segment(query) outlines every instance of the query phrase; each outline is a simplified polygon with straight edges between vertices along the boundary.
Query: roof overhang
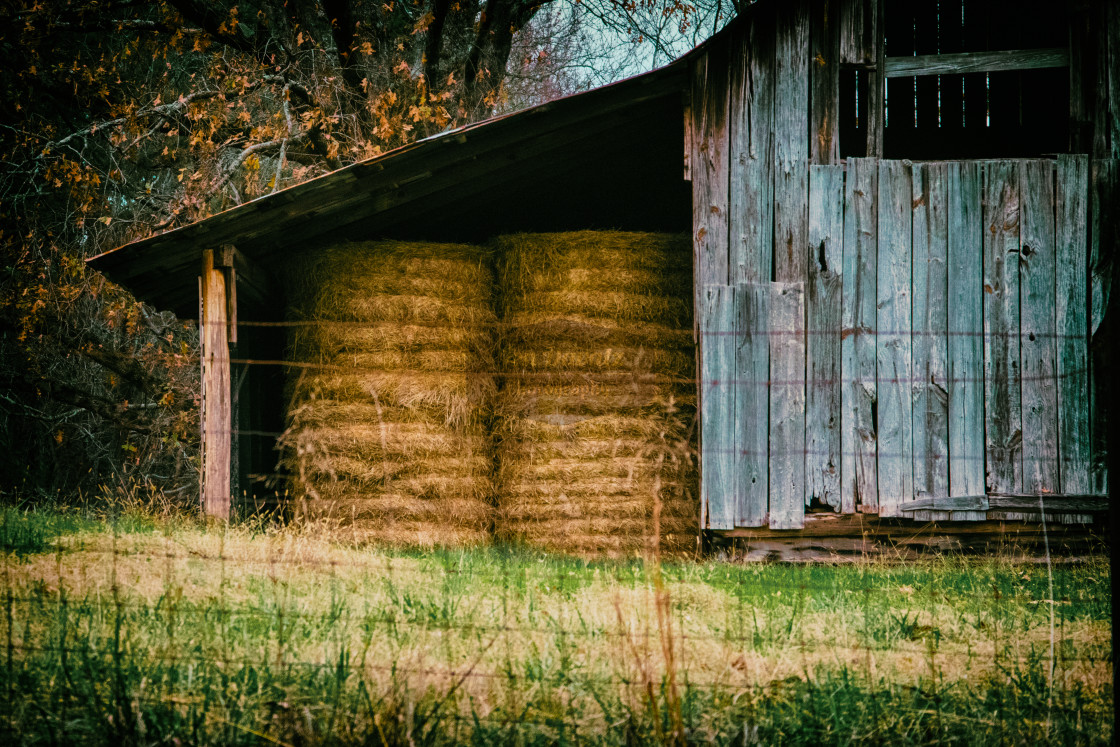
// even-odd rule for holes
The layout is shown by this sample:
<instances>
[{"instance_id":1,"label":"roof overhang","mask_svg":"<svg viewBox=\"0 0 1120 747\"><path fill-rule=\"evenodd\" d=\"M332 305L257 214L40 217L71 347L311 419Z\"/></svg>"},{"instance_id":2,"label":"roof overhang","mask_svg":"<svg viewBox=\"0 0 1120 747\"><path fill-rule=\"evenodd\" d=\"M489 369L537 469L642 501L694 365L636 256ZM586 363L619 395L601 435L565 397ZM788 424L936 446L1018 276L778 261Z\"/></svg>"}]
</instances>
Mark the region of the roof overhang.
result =
<instances>
[{"instance_id":1,"label":"roof overhang","mask_svg":"<svg viewBox=\"0 0 1120 747\"><path fill-rule=\"evenodd\" d=\"M232 208L201 221L118 247L88 260L90 266L130 289L139 299L189 317L197 313L196 281L202 249L233 245L250 261L267 267L281 255L321 242L384 236L439 238L436 221L470 221L486 208L487 191L502 190L520 206L509 215L533 211L541 200L555 200L559 211L574 209L563 201L571 190L589 190L588 201L626 189L642 190L644 161L653 154L681 168L682 138L672 142L684 119L679 115L687 90L687 57L667 66L620 82L440 134ZM566 173L571 176L536 196L523 194L535 178L545 184ZM609 173L594 173L601 169L618 171L618 187L595 194ZM478 226L531 231L536 226L492 221ZM645 151L618 155L646 137Z\"/></svg>"}]
</instances>

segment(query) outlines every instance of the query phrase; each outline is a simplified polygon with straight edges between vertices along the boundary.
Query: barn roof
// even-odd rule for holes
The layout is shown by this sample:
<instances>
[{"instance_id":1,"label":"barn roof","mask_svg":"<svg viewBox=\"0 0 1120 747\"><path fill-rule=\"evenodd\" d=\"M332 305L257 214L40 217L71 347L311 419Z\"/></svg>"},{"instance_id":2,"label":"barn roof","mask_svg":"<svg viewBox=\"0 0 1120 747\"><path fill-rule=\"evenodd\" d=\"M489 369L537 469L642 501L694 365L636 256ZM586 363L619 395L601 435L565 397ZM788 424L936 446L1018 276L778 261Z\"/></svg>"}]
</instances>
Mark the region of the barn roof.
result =
<instances>
[{"instance_id":1,"label":"barn roof","mask_svg":"<svg viewBox=\"0 0 1120 747\"><path fill-rule=\"evenodd\" d=\"M379 237L441 240L477 240L502 231L589 228L641 228L649 230L689 230L688 184L682 179L683 107L688 71L687 56L660 69L596 89L442 133L265 196L188 225L118 247L90 259L88 264L129 289L141 300L188 317L196 316L200 249L232 244L246 257L259 263L327 241Z\"/></svg>"}]
</instances>

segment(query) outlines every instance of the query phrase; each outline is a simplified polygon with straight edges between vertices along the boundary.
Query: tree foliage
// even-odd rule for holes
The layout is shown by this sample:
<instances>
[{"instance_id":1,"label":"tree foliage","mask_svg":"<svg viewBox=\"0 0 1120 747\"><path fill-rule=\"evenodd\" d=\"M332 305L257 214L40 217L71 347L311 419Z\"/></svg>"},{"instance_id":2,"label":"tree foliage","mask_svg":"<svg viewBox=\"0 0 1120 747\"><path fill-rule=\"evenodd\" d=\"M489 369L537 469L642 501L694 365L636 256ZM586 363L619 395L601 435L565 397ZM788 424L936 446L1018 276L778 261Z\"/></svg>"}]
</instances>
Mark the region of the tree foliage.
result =
<instances>
[{"instance_id":1,"label":"tree foliage","mask_svg":"<svg viewBox=\"0 0 1120 747\"><path fill-rule=\"evenodd\" d=\"M192 484L197 464L197 336L191 326L137 304L125 292L86 270L83 259L127 241L185 224L257 197L509 107L528 105L660 64L718 26L733 9L664 0L27 0L0 4L0 245L0 440L9 446L0 462L0 491L29 486L62 490L138 480L171 492Z\"/></svg>"}]
</instances>

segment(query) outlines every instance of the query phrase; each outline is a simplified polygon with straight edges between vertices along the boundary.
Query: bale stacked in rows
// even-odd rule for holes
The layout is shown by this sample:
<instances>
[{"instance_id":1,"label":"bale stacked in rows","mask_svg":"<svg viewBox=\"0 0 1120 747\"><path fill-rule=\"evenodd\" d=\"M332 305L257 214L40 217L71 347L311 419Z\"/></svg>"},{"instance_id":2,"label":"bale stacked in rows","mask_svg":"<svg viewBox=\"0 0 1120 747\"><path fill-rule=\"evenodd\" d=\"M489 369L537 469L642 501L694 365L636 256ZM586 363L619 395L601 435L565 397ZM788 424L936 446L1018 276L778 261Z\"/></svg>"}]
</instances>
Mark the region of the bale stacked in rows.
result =
<instances>
[{"instance_id":1,"label":"bale stacked in rows","mask_svg":"<svg viewBox=\"0 0 1120 747\"><path fill-rule=\"evenodd\" d=\"M655 234L604 232L502 236L497 241L504 332L499 355L503 379L495 421L500 484L496 530L504 538L544 548L574 552L621 555L652 549L675 552L695 547L698 512L694 450L691 446L695 408L691 259L688 238Z\"/></svg>"},{"instance_id":2,"label":"bale stacked in rows","mask_svg":"<svg viewBox=\"0 0 1120 747\"><path fill-rule=\"evenodd\" d=\"M488 540L493 506L493 457L488 422L495 392L493 274L490 252L474 246L368 241L331 247L288 269L293 327L290 339L289 416L284 459L297 511L305 517L347 527L348 537L397 545L470 545Z\"/></svg>"}]
</instances>

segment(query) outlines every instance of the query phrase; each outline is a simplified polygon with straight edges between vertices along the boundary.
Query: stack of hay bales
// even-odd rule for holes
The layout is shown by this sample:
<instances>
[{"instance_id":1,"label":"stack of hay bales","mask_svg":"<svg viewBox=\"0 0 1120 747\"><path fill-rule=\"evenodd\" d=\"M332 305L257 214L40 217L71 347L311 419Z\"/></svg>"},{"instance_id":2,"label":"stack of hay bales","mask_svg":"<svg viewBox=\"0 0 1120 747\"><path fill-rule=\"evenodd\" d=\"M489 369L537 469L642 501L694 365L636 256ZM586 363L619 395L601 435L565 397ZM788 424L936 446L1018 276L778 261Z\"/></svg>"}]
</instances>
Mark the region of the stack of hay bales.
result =
<instances>
[{"instance_id":1,"label":"stack of hay bales","mask_svg":"<svg viewBox=\"0 0 1120 747\"><path fill-rule=\"evenodd\" d=\"M390 242L366 242L334 246L288 268L291 327L289 358L289 417L282 460L288 472L290 497L304 520L321 520L344 529L351 539L397 545L471 545L489 540L493 501L493 454L488 422L495 392L493 277L491 253L475 246Z\"/></svg>"},{"instance_id":2,"label":"stack of hay bales","mask_svg":"<svg viewBox=\"0 0 1120 747\"><path fill-rule=\"evenodd\" d=\"M694 549L697 535L698 505L694 448L695 360L692 327L691 249L687 237L655 234L586 231L573 233L511 235L497 239L504 332L499 355L503 379L496 410L499 501L495 530L505 539L549 549L588 554L626 555L654 549L672 553Z\"/></svg>"}]
</instances>

